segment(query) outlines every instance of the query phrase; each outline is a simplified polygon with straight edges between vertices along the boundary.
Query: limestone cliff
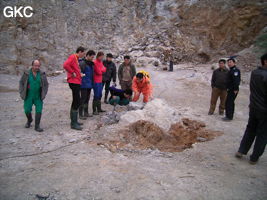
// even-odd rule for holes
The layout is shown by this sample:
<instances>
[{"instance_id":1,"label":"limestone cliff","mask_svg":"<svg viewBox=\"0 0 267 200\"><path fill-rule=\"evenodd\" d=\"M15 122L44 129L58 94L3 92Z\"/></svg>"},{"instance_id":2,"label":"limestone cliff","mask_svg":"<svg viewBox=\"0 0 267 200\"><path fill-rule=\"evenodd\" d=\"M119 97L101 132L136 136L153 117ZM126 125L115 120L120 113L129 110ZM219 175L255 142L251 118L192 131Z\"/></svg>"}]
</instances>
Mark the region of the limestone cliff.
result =
<instances>
[{"instance_id":1,"label":"limestone cliff","mask_svg":"<svg viewBox=\"0 0 267 200\"><path fill-rule=\"evenodd\" d=\"M237 53L253 44L255 39L267 24L267 6L264 0L144 0L48 0L44 1L32 0L2 0L0 4L1 12L6 5L15 6L32 6L34 10L33 18L5 18L2 11L0 18L0 36L1 40L0 63L1 72L14 73L25 69L30 63L33 58L40 58L46 71L51 72L58 69L62 69L62 62L80 45L99 51L112 52L118 59L127 53L138 59L137 63L146 64L147 60L154 61L167 62L172 58L175 63L184 62L208 62L219 57Z\"/></svg>"}]
</instances>

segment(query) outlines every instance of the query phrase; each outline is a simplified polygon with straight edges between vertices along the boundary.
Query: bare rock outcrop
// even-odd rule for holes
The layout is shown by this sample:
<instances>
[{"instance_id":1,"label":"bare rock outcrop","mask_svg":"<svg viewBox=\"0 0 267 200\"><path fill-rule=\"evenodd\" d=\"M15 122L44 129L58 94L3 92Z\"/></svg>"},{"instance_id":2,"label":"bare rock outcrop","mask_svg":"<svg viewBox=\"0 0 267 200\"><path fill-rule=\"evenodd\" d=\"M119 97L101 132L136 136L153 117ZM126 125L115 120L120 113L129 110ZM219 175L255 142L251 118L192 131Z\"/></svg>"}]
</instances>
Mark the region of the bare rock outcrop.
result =
<instances>
[{"instance_id":1,"label":"bare rock outcrop","mask_svg":"<svg viewBox=\"0 0 267 200\"><path fill-rule=\"evenodd\" d=\"M18 73L28 67L32 59L39 58L42 62L45 70L49 73L61 69L63 61L80 45L97 51L102 50L106 52L113 52L119 61L124 54L130 54L136 59L136 63L142 66L152 63L166 63L171 59L176 63L187 61L208 62L220 56L231 55L251 46L255 39L266 25L267 20L266 13L267 7L265 2L261 0L223 0L172 0L168 1L158 0L118 0L110 1L100 0L96 1L86 0L62 0L32 1L28 0L22 1L14 0L8 1L2 0L0 4L1 11L6 6L32 6L35 14L30 18L5 18L1 12L0 18L0 43L1 47L0 58L0 73Z\"/></svg>"}]
</instances>

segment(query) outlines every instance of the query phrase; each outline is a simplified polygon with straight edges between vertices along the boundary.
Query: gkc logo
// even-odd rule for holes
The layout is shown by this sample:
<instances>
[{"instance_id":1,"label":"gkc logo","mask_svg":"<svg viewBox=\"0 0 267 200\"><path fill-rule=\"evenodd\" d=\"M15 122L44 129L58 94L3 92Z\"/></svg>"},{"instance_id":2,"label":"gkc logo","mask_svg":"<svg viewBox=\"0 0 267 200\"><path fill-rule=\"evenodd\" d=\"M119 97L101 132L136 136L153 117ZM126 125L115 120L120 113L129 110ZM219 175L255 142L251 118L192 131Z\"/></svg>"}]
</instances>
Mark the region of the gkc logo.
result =
<instances>
[{"instance_id":1,"label":"gkc logo","mask_svg":"<svg viewBox=\"0 0 267 200\"><path fill-rule=\"evenodd\" d=\"M3 11L4 16L8 18L17 17L17 16L20 17L24 17L28 18L32 17L33 13L33 8L31 6L27 6L23 7L23 6L18 7L16 6L12 7L10 6L6 6Z\"/></svg>"}]
</instances>

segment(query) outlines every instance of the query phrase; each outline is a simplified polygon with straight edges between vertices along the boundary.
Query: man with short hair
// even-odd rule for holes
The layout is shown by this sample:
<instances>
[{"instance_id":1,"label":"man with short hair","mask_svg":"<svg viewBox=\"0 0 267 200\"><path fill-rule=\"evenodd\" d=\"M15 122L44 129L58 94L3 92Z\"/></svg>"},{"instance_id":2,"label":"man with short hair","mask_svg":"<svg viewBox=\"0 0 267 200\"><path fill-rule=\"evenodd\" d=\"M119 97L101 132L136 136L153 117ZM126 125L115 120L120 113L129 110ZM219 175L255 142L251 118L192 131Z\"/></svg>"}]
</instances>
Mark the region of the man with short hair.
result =
<instances>
[{"instance_id":1,"label":"man with short hair","mask_svg":"<svg viewBox=\"0 0 267 200\"><path fill-rule=\"evenodd\" d=\"M78 47L75 54L70 55L66 61L64 62L63 66L67 73L67 81L69 84L69 86L72 91L72 102L70 111L71 125L70 123L71 129L79 130L82 130L81 123L78 122L78 110L80 106L81 102L80 92L82 75L80 69L78 60L82 58L84 58L86 49L83 47Z\"/></svg>"},{"instance_id":2,"label":"man with short hair","mask_svg":"<svg viewBox=\"0 0 267 200\"><path fill-rule=\"evenodd\" d=\"M107 105L108 104L107 100L109 92L109 87L112 79L114 87L116 84L116 79L117 73L116 66L113 61L112 63L113 55L110 53L109 52L106 56L106 60L103 61L103 65L106 67L106 71L107 72L103 73L103 89L105 86L105 92L104 101Z\"/></svg>"},{"instance_id":3,"label":"man with short hair","mask_svg":"<svg viewBox=\"0 0 267 200\"><path fill-rule=\"evenodd\" d=\"M130 56L126 55L125 57L124 55L124 61L120 66L118 72L118 77L120 82L121 88L122 90L131 89L132 87L132 81L134 77L136 74L136 69L134 65L131 62Z\"/></svg>"},{"instance_id":4,"label":"man with short hair","mask_svg":"<svg viewBox=\"0 0 267 200\"><path fill-rule=\"evenodd\" d=\"M89 106L88 106L90 98L91 90L93 87L94 63L93 61L94 57L96 54L93 50L89 50L86 54L86 57L80 61L79 62L80 67L81 71L84 75L82 78L81 89L81 105L79 108L79 115L80 119L85 119L88 117L92 117L91 113L90 115L89 112Z\"/></svg>"},{"instance_id":5,"label":"man with short hair","mask_svg":"<svg viewBox=\"0 0 267 200\"><path fill-rule=\"evenodd\" d=\"M134 78L133 80L132 89L134 91L134 95L133 102L139 101L138 100L141 94L143 94L144 98L143 99L143 103L146 103L151 99L152 95L152 85L149 78L148 77L143 74L145 73L138 72Z\"/></svg>"},{"instance_id":6,"label":"man with short hair","mask_svg":"<svg viewBox=\"0 0 267 200\"><path fill-rule=\"evenodd\" d=\"M222 115L224 114L225 104L225 102L227 94L227 89L226 91L227 86L227 82L228 74L229 70L227 69L225 65L226 61L224 59L220 59L222 60L219 60L219 68L213 71L211 82L212 91L210 104L210 108L208 114L210 115L214 114L218 97L220 97L219 114Z\"/></svg>"},{"instance_id":7,"label":"man with short hair","mask_svg":"<svg viewBox=\"0 0 267 200\"><path fill-rule=\"evenodd\" d=\"M247 154L252 145L255 139L253 151L250 157L250 164L256 164L261 156L264 152L266 146L267 140L267 54L264 54L261 59L262 66L252 71L251 75L250 84L250 95L249 116L248 123L238 151L236 154L236 158L242 158L242 156Z\"/></svg>"},{"instance_id":8,"label":"man with short hair","mask_svg":"<svg viewBox=\"0 0 267 200\"><path fill-rule=\"evenodd\" d=\"M225 117L222 119L225 121L230 121L233 119L235 107L235 100L237 96L239 91L239 87L241 78L241 74L239 69L236 66L236 62L234 58L229 58L227 61L228 66L230 69L228 73L227 93L227 95L225 107Z\"/></svg>"},{"instance_id":9,"label":"man with short hair","mask_svg":"<svg viewBox=\"0 0 267 200\"><path fill-rule=\"evenodd\" d=\"M25 72L24 73L21 78L19 83L19 90L21 98L24 100L24 110L27 118L27 122L25 126L25 128L30 128L32 121L33 121L31 112L32 110L32 106L35 105L35 130L41 133L44 129L40 128L40 124L43 106L43 101L48 91L48 86L49 86L45 72L40 71L40 68L41 64L39 60L36 60L32 61L32 66L30 70Z\"/></svg>"}]
</instances>

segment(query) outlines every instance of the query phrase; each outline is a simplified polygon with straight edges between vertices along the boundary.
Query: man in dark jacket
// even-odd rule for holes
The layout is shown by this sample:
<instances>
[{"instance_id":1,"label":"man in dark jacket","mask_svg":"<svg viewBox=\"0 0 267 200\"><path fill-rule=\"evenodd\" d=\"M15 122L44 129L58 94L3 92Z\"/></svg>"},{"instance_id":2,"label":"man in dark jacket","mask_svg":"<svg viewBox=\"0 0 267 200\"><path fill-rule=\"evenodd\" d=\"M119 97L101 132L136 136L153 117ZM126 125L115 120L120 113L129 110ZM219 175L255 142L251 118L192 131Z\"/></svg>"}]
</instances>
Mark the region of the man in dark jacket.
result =
<instances>
[{"instance_id":1,"label":"man in dark jacket","mask_svg":"<svg viewBox=\"0 0 267 200\"><path fill-rule=\"evenodd\" d=\"M260 157L263 153L265 149L267 141L267 54L264 54L261 58L262 67L260 67L252 71L251 75L250 84L250 95L249 116L248 123L238 151L236 154L236 158L242 158L242 156L247 154L252 145L255 139L254 149L250 157L250 164L256 164Z\"/></svg>"},{"instance_id":2,"label":"man in dark jacket","mask_svg":"<svg viewBox=\"0 0 267 200\"><path fill-rule=\"evenodd\" d=\"M224 114L225 104L225 102L227 94L227 89L226 91L227 86L228 70L225 65L226 61L224 59L220 59L222 60L219 60L219 68L215 70L214 71L212 75L211 85L212 89L212 90L209 113L207 114L211 115L213 114L216 107L216 105L218 97L220 97L219 114L222 115Z\"/></svg>"},{"instance_id":3,"label":"man in dark jacket","mask_svg":"<svg viewBox=\"0 0 267 200\"><path fill-rule=\"evenodd\" d=\"M227 93L226 103L225 108L225 117L222 119L225 121L230 121L233 119L235 106L235 100L237 96L239 91L239 87L241 78L241 74L239 69L236 66L236 62L234 58L229 58L227 61L228 67L229 65L230 70L228 74Z\"/></svg>"},{"instance_id":4,"label":"man in dark jacket","mask_svg":"<svg viewBox=\"0 0 267 200\"><path fill-rule=\"evenodd\" d=\"M94 69L94 63L93 61L96 54L93 50L89 50L86 54L86 57L79 61L79 65L81 69L81 73L83 74L81 85L81 104L79 108L79 115L80 119L85 119L88 117L92 117L91 113L90 115L89 112L89 108L88 106L90 98L91 90L93 87L93 76L94 72L93 67Z\"/></svg>"},{"instance_id":5,"label":"man in dark jacket","mask_svg":"<svg viewBox=\"0 0 267 200\"><path fill-rule=\"evenodd\" d=\"M33 61L32 62L32 66L30 70L25 72L24 73L21 78L19 84L19 90L21 98L24 100L24 110L27 118L27 122L25 126L25 128L30 128L31 124L33 120L32 115L31 113L33 104L35 105L35 130L39 132L43 131L44 130L40 128L40 124L43 106L43 101L48 91L48 83L47 78L45 72L40 71L40 68L41 64L39 60L35 60Z\"/></svg>"},{"instance_id":6,"label":"man in dark jacket","mask_svg":"<svg viewBox=\"0 0 267 200\"><path fill-rule=\"evenodd\" d=\"M135 66L131 63L130 56L124 56L124 61L120 66L118 72L118 77L120 82L121 88L122 90L131 89L132 89L132 81L136 74L136 70Z\"/></svg>"},{"instance_id":7,"label":"man in dark jacket","mask_svg":"<svg viewBox=\"0 0 267 200\"><path fill-rule=\"evenodd\" d=\"M110 53L108 53L106 57L106 60L103 61L103 65L106 67L106 71L107 72L103 73L103 81L102 79L103 85L103 89L105 86L105 92L104 101L107 105L108 104L107 100L109 92L109 88L110 86L111 80L113 81L113 85L116 85L116 81L117 71L116 66L113 61L112 63L113 55Z\"/></svg>"}]
</instances>

